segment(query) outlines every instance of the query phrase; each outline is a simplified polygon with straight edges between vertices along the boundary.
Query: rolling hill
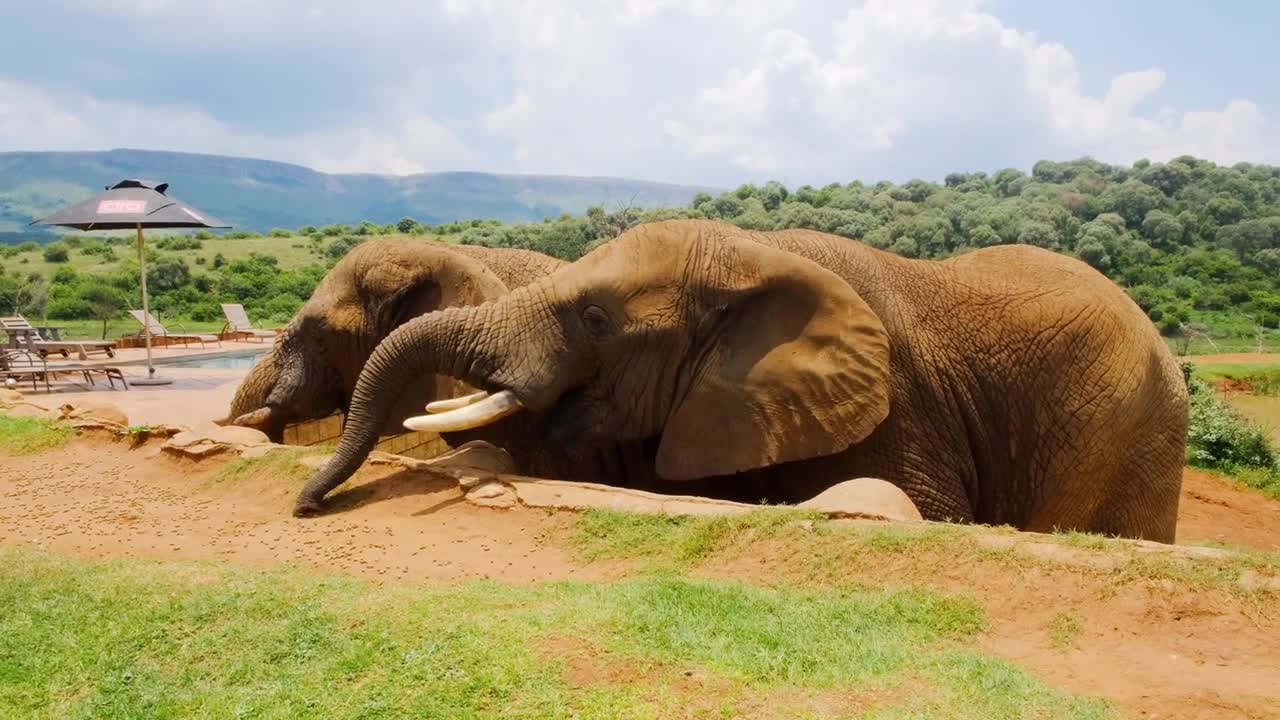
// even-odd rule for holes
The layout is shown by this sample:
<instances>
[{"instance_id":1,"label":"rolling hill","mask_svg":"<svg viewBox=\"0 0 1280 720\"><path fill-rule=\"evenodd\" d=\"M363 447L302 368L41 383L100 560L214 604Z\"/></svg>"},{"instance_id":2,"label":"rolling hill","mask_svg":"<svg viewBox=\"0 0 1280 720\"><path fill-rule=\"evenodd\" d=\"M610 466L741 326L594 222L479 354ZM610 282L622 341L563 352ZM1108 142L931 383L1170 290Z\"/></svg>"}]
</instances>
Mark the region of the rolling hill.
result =
<instances>
[{"instance_id":1,"label":"rolling hill","mask_svg":"<svg viewBox=\"0 0 1280 720\"><path fill-rule=\"evenodd\" d=\"M0 238L32 237L38 230L26 227L30 221L66 204L88 196L119 179L134 177L169 183L172 194L234 224L237 229L265 231L275 227L295 228L306 224L357 223L365 219L384 224L408 216L430 224L477 218L507 221L536 221L566 213L580 213L593 205L651 207L685 205L700 191L719 193L720 189L611 178L538 175L504 175L475 172L444 172L402 176L367 174L329 174L292 164L248 158L143 150L120 149L96 152L0 152Z\"/></svg>"}]
</instances>

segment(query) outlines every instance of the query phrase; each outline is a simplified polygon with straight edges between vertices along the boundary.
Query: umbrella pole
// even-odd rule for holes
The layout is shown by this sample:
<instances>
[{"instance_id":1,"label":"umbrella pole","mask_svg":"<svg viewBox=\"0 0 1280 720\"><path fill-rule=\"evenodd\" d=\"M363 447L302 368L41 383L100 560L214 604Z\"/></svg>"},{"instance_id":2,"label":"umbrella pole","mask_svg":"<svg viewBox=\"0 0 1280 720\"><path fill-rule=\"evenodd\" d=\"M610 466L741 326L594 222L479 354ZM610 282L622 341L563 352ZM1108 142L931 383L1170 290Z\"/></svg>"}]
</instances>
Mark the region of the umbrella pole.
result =
<instances>
[{"instance_id":1,"label":"umbrella pole","mask_svg":"<svg viewBox=\"0 0 1280 720\"><path fill-rule=\"evenodd\" d=\"M148 376L134 381L133 385L159 385L172 383L170 379L155 376L155 369L152 363L150 321L149 305L146 278L143 232L142 224L140 222L137 226L137 246L140 269L140 275L142 299L144 314L144 329Z\"/></svg>"}]
</instances>

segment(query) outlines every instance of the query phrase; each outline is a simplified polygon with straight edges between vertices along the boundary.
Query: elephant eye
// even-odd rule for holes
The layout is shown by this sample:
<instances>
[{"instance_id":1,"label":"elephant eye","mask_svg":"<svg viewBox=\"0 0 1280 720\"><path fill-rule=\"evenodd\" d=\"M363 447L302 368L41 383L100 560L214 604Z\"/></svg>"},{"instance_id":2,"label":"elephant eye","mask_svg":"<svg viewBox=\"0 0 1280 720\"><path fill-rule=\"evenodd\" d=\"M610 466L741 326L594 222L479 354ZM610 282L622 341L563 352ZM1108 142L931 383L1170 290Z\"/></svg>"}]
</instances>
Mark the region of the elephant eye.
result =
<instances>
[{"instance_id":1,"label":"elephant eye","mask_svg":"<svg viewBox=\"0 0 1280 720\"><path fill-rule=\"evenodd\" d=\"M611 333L612 327L612 323L608 313L602 308L596 305L590 305L584 309L582 316L585 327L589 335L597 340L606 337Z\"/></svg>"}]
</instances>

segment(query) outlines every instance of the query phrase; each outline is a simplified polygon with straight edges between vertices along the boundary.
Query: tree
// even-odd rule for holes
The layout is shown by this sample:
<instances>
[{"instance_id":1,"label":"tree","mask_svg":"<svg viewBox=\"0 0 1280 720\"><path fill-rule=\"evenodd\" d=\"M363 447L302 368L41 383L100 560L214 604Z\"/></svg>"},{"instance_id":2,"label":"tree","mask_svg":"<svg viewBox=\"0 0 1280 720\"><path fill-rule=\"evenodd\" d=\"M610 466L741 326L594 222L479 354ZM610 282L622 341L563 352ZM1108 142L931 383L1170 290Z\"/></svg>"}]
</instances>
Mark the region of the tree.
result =
<instances>
[{"instance_id":1,"label":"tree","mask_svg":"<svg viewBox=\"0 0 1280 720\"><path fill-rule=\"evenodd\" d=\"M1157 242L1160 247L1167 250L1171 249L1181 243L1184 233L1184 229L1180 222L1172 215L1162 210L1150 210L1143 222L1142 231L1145 236Z\"/></svg>"},{"instance_id":2,"label":"tree","mask_svg":"<svg viewBox=\"0 0 1280 720\"><path fill-rule=\"evenodd\" d=\"M1099 198L1101 205L1105 212L1114 212L1123 218L1127 226L1133 228L1139 227L1150 211L1165 206L1166 198L1159 190L1136 180L1130 180L1121 184L1107 188Z\"/></svg>"},{"instance_id":3,"label":"tree","mask_svg":"<svg viewBox=\"0 0 1280 720\"><path fill-rule=\"evenodd\" d=\"M81 295L88 304L92 318L102 321L102 339L106 339L108 322L118 316L121 311L129 307L128 299L117 289L100 281L93 281L81 290Z\"/></svg>"},{"instance_id":4,"label":"tree","mask_svg":"<svg viewBox=\"0 0 1280 720\"><path fill-rule=\"evenodd\" d=\"M397 231L402 234L412 234L419 224L414 218L405 216L399 221L396 226Z\"/></svg>"},{"instance_id":5,"label":"tree","mask_svg":"<svg viewBox=\"0 0 1280 720\"><path fill-rule=\"evenodd\" d=\"M1148 167L1140 175L1140 180L1150 185L1166 195L1171 197L1192 181L1191 169L1186 165L1175 160L1167 164L1159 164Z\"/></svg>"},{"instance_id":6,"label":"tree","mask_svg":"<svg viewBox=\"0 0 1280 720\"><path fill-rule=\"evenodd\" d=\"M48 295L48 286L43 276L37 272L23 274L12 270L9 274L0 273L0 296L13 315L26 314L43 315Z\"/></svg>"},{"instance_id":7,"label":"tree","mask_svg":"<svg viewBox=\"0 0 1280 720\"><path fill-rule=\"evenodd\" d=\"M190 271L185 261L179 258L165 257L148 266L147 271L148 292L163 292L181 287L189 283L190 279Z\"/></svg>"},{"instance_id":8,"label":"tree","mask_svg":"<svg viewBox=\"0 0 1280 720\"><path fill-rule=\"evenodd\" d=\"M1013 197L1019 194L1026 184L1026 175L1020 170L1013 168L1005 168L996 172L991 180L997 192L1003 197Z\"/></svg>"}]
</instances>

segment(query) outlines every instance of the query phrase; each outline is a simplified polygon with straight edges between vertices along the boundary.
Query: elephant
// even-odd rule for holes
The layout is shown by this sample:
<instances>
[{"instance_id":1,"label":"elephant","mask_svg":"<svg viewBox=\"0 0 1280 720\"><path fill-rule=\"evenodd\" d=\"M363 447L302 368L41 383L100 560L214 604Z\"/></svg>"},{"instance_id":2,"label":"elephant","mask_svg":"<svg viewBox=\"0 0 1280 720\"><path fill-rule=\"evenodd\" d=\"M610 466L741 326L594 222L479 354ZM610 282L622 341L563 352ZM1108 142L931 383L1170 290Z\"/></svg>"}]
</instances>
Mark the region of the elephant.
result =
<instances>
[{"instance_id":1,"label":"elephant","mask_svg":"<svg viewBox=\"0 0 1280 720\"><path fill-rule=\"evenodd\" d=\"M238 387L226 416L216 422L256 427L279 443L287 424L324 417L339 409L345 412L360 370L372 351L392 329L419 314L458 304L473 304L493 299L551 273L566 262L534 251L450 244L411 236L391 236L367 240L351 250L323 277L316 290ZM420 378L407 382L398 408L389 415L383 434L403 432L400 422L429 402L463 392L467 387L446 377Z\"/></svg>"},{"instance_id":2,"label":"elephant","mask_svg":"<svg viewBox=\"0 0 1280 720\"><path fill-rule=\"evenodd\" d=\"M323 513L323 497L359 469L404 384L440 372L482 391L403 421L407 429L453 432L519 417L531 418L552 448L566 439L593 439L602 458L624 448L631 459L608 468L587 466L564 473L620 485L648 477L675 487L697 485L720 497L800 502L837 483L861 477L883 478L904 490L927 520L1004 525L1027 531L1075 530L1164 542L1174 540L1188 421L1188 391L1176 361L1149 319L1118 285L1076 258L1028 245L991 246L939 260L905 258L844 237L808 230L748 231L720 221L695 219L645 222L530 285L484 303L423 314L391 332L374 350L355 384L348 421L334 457L314 474L296 497L295 516Z\"/></svg>"}]
</instances>

